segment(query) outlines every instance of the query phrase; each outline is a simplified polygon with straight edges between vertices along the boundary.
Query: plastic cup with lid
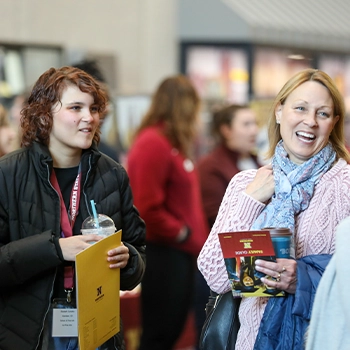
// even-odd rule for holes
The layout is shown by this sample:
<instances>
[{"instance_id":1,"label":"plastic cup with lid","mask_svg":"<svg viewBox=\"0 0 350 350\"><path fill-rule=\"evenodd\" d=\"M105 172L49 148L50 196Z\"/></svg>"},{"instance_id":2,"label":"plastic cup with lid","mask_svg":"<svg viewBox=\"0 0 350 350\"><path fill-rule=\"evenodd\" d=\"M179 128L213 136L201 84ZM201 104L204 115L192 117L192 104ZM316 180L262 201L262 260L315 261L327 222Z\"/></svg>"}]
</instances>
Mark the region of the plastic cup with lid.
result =
<instances>
[{"instance_id":1,"label":"plastic cup with lid","mask_svg":"<svg viewBox=\"0 0 350 350\"><path fill-rule=\"evenodd\" d=\"M96 216L90 216L85 219L82 225L81 232L84 235L91 234L95 234L104 237L106 237L112 234L116 231L116 228L113 221L109 216L103 214L99 214L95 217Z\"/></svg>"}]
</instances>

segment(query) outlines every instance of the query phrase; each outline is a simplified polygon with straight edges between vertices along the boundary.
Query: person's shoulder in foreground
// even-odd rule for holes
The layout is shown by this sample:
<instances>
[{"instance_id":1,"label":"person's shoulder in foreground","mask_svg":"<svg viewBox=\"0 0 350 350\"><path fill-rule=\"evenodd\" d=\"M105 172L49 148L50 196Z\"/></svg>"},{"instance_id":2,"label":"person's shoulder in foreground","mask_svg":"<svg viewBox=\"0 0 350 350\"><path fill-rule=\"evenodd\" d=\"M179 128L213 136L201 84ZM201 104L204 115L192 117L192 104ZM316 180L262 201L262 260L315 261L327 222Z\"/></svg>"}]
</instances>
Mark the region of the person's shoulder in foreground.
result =
<instances>
[{"instance_id":1,"label":"person's shoulder in foreground","mask_svg":"<svg viewBox=\"0 0 350 350\"><path fill-rule=\"evenodd\" d=\"M350 216L340 222L337 228L336 237L336 248L335 253L326 269L318 288L316 295L309 328L306 334L306 350L321 349L346 349L350 348L350 335L348 330L350 310L350 306L348 300L348 292L346 287L349 283L348 278L350 275L350 270L348 262L348 248L350 244ZM329 334L334 335L329 338Z\"/></svg>"}]
</instances>

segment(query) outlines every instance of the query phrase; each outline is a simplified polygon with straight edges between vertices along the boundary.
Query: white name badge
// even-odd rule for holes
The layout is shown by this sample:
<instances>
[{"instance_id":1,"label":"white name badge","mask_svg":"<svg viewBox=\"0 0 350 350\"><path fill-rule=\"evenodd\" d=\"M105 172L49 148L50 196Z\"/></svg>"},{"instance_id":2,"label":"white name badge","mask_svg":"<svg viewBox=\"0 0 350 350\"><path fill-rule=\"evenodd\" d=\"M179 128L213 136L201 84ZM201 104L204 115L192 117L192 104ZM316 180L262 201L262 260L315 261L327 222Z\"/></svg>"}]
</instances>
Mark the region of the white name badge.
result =
<instances>
[{"instance_id":1,"label":"white name badge","mask_svg":"<svg viewBox=\"0 0 350 350\"><path fill-rule=\"evenodd\" d=\"M53 318L52 337L78 337L77 314L77 309L57 309L53 308Z\"/></svg>"}]
</instances>

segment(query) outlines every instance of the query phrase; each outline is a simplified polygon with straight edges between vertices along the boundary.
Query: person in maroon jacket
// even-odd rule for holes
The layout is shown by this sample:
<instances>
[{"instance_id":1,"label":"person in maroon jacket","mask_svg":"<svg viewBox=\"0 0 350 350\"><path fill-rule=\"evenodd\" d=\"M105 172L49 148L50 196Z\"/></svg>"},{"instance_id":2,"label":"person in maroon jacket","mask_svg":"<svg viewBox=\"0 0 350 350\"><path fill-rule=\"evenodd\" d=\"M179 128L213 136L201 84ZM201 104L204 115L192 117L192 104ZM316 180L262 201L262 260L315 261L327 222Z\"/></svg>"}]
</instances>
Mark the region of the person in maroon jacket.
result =
<instances>
[{"instance_id":1,"label":"person in maroon jacket","mask_svg":"<svg viewBox=\"0 0 350 350\"><path fill-rule=\"evenodd\" d=\"M146 224L147 263L145 275L141 285L142 332L139 350L172 350L182 331L192 304L196 258L206 238L208 230L202 207L198 176L192 160L193 148L196 132L200 100L190 80L181 74L164 79L154 94L151 105L136 133L136 137L128 155L127 167L134 196L135 204Z\"/></svg>"},{"instance_id":2,"label":"person in maroon jacket","mask_svg":"<svg viewBox=\"0 0 350 350\"><path fill-rule=\"evenodd\" d=\"M258 133L258 127L255 112L246 105L230 105L213 112L211 124L213 137L217 144L211 152L199 159L197 166L200 178L201 194L206 217L209 227L213 227L219 208L227 187L232 177L242 170L258 168L260 165L254 152ZM195 315L197 333L199 334L205 320L205 305L207 302L210 291L202 275L198 272L196 276Z\"/></svg>"},{"instance_id":3,"label":"person in maroon jacket","mask_svg":"<svg viewBox=\"0 0 350 350\"><path fill-rule=\"evenodd\" d=\"M258 131L258 127L255 112L247 106L234 105L230 105L213 113L212 120L212 133L217 143L216 147L208 154L204 156L199 160L197 165L200 177L201 192L206 216L210 227L213 225L228 184L233 176L240 171L248 169L258 168L259 164L257 158L254 153Z\"/></svg>"}]
</instances>

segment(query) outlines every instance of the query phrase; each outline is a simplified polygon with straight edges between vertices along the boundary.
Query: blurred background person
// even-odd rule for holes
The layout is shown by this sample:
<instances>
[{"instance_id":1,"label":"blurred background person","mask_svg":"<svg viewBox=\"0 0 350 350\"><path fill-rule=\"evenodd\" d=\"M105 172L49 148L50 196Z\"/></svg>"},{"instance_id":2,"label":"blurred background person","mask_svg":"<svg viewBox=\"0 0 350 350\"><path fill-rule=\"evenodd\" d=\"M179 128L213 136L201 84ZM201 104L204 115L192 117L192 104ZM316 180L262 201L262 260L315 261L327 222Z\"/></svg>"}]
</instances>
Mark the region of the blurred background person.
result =
<instances>
[{"instance_id":1,"label":"blurred background person","mask_svg":"<svg viewBox=\"0 0 350 350\"><path fill-rule=\"evenodd\" d=\"M345 105L345 114L344 129L345 143L348 150L350 151L350 96L349 96L344 99Z\"/></svg>"},{"instance_id":2,"label":"blurred background person","mask_svg":"<svg viewBox=\"0 0 350 350\"><path fill-rule=\"evenodd\" d=\"M255 152L257 136L259 131L255 112L247 105L230 105L220 108L212 113L211 127L211 133L215 143L214 149L211 152L199 159L197 166L200 178L200 182L202 199L204 209L209 228L214 224L219 208L227 187L233 176L242 170L251 169L257 169L259 165ZM205 306L208 301L210 290L204 278L201 273L197 270L194 304L195 302L195 320L197 332L199 338L205 319Z\"/></svg>"},{"instance_id":3,"label":"blurred background person","mask_svg":"<svg viewBox=\"0 0 350 350\"><path fill-rule=\"evenodd\" d=\"M10 124L8 117L8 113L4 106L0 104L0 156L2 156L16 149L17 148L16 143L16 132L12 126Z\"/></svg>"},{"instance_id":4,"label":"blurred background person","mask_svg":"<svg viewBox=\"0 0 350 350\"><path fill-rule=\"evenodd\" d=\"M22 93L15 96L14 97L11 104L9 108L9 116L10 122L14 129L16 133L15 146L18 149L21 145L22 130L20 124L21 117L21 113L22 109L26 106L27 100L29 96L29 91L26 91Z\"/></svg>"},{"instance_id":5,"label":"blurred background person","mask_svg":"<svg viewBox=\"0 0 350 350\"><path fill-rule=\"evenodd\" d=\"M101 122L101 128L102 124L109 115L112 109L111 106L113 104L106 81L98 64L95 60L85 60L78 63L71 65L82 70L89 74L96 80L97 80L106 92L108 97L108 104L105 115ZM99 151L107 155L117 162L121 161L119 155L120 149L120 145L116 146L109 145L102 137L98 146ZM117 139L119 139L117 135L115 135ZM116 134L119 132L115 131ZM109 117L114 117L113 115Z\"/></svg>"},{"instance_id":6,"label":"blurred background person","mask_svg":"<svg viewBox=\"0 0 350 350\"><path fill-rule=\"evenodd\" d=\"M200 100L195 89L187 77L179 75L169 77L162 81L154 95L149 109L136 132L136 136L128 155L127 167L136 205L146 223L147 263L145 275L141 285L141 296L142 332L139 350L169 350L173 348L182 331L192 305L196 264L196 258L206 238L208 231L202 207L198 177L192 161L194 144L197 132L197 124L200 105Z\"/></svg>"},{"instance_id":7,"label":"blurred background person","mask_svg":"<svg viewBox=\"0 0 350 350\"><path fill-rule=\"evenodd\" d=\"M200 178L201 193L205 212L210 228L214 224L220 205L226 189L232 177L241 170L256 169L260 166L255 153L257 136L259 131L255 112L247 106L231 105L219 110L213 113L211 126L213 138L216 142L215 148L208 154L204 156L199 160L197 165Z\"/></svg>"}]
</instances>

